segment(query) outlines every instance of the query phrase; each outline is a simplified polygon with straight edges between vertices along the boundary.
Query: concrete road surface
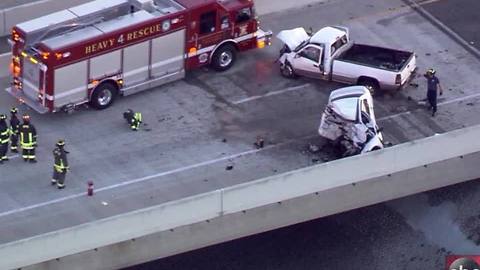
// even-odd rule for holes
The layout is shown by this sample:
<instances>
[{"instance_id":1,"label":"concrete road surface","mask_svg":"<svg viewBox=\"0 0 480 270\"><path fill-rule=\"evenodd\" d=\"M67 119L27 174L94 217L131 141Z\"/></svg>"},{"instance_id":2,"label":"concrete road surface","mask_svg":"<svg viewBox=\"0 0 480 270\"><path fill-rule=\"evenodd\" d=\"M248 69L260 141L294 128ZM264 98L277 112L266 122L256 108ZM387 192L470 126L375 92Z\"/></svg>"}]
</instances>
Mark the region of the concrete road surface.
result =
<instances>
[{"instance_id":1,"label":"concrete road surface","mask_svg":"<svg viewBox=\"0 0 480 270\"><path fill-rule=\"evenodd\" d=\"M271 47L240 55L236 66L228 72L218 73L205 69L190 73L186 79L166 86L119 99L113 107L103 111L84 109L72 115L39 115L32 113L33 122L39 130L38 164L24 164L17 156L1 167L0 195L0 243L7 242L183 197L310 165L316 160L331 159L332 155L327 149L319 155L308 154L305 150L307 143L323 144L316 134L320 115L330 91L343 85L304 79L288 80L281 77L275 62L281 44L277 42ZM276 31L297 26L311 26L317 29L328 24L343 24L349 27L354 38L360 42L413 50L419 55L418 63L421 71L431 66L436 67L446 92L440 99L439 114L433 119L418 101L425 97L425 83L421 76L413 81L420 87L409 86L401 92L385 94L376 99L376 113L385 131L386 139L395 144L479 123L478 115L480 111L477 75L480 71L480 63L460 46L422 17L415 13L400 0L368 0L359 5L357 0L336 0L299 9L262 16L262 27ZM446 245L427 240L428 226L414 226L422 216L421 210L430 211L428 194L427 199L396 205L381 205L388 213L365 210L360 215L367 224L372 219L377 220L384 230L391 231L394 241L378 242L375 250L361 244L361 238L355 241L358 250L365 249L379 266L386 262L385 252L397 244L395 240L423 239L432 250L446 249ZM58 138L66 138L72 171L67 177L67 189L58 191L49 185L52 168L51 150ZM461 216L454 206L445 218L460 229L460 235L467 235L476 230L464 225L478 210L462 209ZM142 110L147 124L137 134L130 131L122 118L122 112L128 108ZM0 111L7 112L16 102L4 92L0 92ZM342 248L341 241L337 246L327 247L330 259L340 254L351 257L353 252ZM258 135L265 136L268 148L254 151L253 143ZM85 197L87 180L95 181L97 192L93 198ZM476 202L469 197L460 203L467 205ZM349 231L354 231L363 224L357 221ZM349 233L348 228L337 226L341 229L338 233ZM0 80L2 89L8 85L8 80ZM423 262L428 266L436 266L436 261ZM349 227L348 217L339 223ZM326 234L317 237L327 237L333 233L325 229ZM234 170L225 170L226 165L234 165ZM375 242L375 233L367 238ZM407 245L402 245L403 250L409 250ZM371 218L369 213L378 213ZM390 219L390 212L396 215ZM402 226L399 232L395 226Z\"/></svg>"}]
</instances>

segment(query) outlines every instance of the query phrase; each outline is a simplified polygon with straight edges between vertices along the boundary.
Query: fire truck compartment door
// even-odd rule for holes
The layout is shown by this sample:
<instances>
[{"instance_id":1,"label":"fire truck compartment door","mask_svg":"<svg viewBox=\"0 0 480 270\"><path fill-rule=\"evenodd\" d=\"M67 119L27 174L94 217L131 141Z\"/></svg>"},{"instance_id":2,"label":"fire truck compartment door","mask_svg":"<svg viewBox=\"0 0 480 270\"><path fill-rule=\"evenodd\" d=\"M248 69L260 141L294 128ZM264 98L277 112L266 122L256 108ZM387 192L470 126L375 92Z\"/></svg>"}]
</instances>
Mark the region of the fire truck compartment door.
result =
<instances>
[{"instance_id":1,"label":"fire truck compartment door","mask_svg":"<svg viewBox=\"0 0 480 270\"><path fill-rule=\"evenodd\" d=\"M141 43L128 47L124 49L123 70L123 77L125 86L130 86L138 82L142 82L148 79L149 73L149 40Z\"/></svg>"},{"instance_id":2,"label":"fire truck compartment door","mask_svg":"<svg viewBox=\"0 0 480 270\"><path fill-rule=\"evenodd\" d=\"M87 100L88 96L87 95L87 61L84 61L73 64L59 68L55 70L54 79L54 108L60 108L65 105L71 103L78 103Z\"/></svg>"},{"instance_id":3,"label":"fire truck compartment door","mask_svg":"<svg viewBox=\"0 0 480 270\"><path fill-rule=\"evenodd\" d=\"M121 64L121 50L117 50L112 52L101 55L90 59L90 80L100 79L106 77L118 74L120 72Z\"/></svg>"},{"instance_id":4,"label":"fire truck compartment door","mask_svg":"<svg viewBox=\"0 0 480 270\"><path fill-rule=\"evenodd\" d=\"M183 29L164 36L159 37L152 40L151 73L153 77L160 77L168 74L173 73L180 71L184 68L184 58L185 30Z\"/></svg>"},{"instance_id":5,"label":"fire truck compartment door","mask_svg":"<svg viewBox=\"0 0 480 270\"><path fill-rule=\"evenodd\" d=\"M40 66L37 64L33 63L27 59L23 59L23 69L24 67L23 76L23 90L25 94L29 99L34 100L38 100L39 89L40 83Z\"/></svg>"}]
</instances>

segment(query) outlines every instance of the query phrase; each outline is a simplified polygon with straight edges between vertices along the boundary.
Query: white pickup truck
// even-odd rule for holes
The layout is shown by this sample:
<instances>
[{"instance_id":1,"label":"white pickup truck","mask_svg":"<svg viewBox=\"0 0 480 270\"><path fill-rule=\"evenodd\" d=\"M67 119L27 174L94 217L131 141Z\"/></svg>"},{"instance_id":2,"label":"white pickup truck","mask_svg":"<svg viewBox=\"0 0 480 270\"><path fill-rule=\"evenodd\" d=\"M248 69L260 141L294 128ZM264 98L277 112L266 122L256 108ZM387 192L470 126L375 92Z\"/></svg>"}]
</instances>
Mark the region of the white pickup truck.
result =
<instances>
[{"instance_id":1,"label":"white pickup truck","mask_svg":"<svg viewBox=\"0 0 480 270\"><path fill-rule=\"evenodd\" d=\"M322 29L312 35L307 34L304 28L298 28L281 31L277 36L285 45L280 52L279 59L281 74L286 77L292 78L300 75L308 77L350 84L365 85L373 94L378 90L401 89L409 80L416 69L416 57L414 53L410 52L354 43L349 36L349 31L346 27L330 26Z\"/></svg>"}]
</instances>

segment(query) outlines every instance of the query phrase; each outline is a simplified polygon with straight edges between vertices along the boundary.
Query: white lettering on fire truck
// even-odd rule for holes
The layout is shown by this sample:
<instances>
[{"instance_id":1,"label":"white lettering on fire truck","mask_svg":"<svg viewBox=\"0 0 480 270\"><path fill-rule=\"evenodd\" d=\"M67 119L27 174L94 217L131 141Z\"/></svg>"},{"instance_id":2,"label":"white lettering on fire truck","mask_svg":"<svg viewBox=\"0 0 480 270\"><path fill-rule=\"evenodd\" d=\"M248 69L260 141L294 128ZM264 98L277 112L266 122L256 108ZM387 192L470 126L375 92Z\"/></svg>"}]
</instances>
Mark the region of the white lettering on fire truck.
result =
<instances>
[{"instance_id":1,"label":"white lettering on fire truck","mask_svg":"<svg viewBox=\"0 0 480 270\"><path fill-rule=\"evenodd\" d=\"M85 53L86 55L100 51L104 50L113 46L114 46L115 42L115 39L111 38L110 39L101 41L87 46L85 48Z\"/></svg>"},{"instance_id":2,"label":"white lettering on fire truck","mask_svg":"<svg viewBox=\"0 0 480 270\"><path fill-rule=\"evenodd\" d=\"M143 38L144 37L148 36L153 35L162 31L162 26L161 24L157 24L152 26L146 27L142 29L128 33L127 36L127 42L130 41Z\"/></svg>"}]
</instances>

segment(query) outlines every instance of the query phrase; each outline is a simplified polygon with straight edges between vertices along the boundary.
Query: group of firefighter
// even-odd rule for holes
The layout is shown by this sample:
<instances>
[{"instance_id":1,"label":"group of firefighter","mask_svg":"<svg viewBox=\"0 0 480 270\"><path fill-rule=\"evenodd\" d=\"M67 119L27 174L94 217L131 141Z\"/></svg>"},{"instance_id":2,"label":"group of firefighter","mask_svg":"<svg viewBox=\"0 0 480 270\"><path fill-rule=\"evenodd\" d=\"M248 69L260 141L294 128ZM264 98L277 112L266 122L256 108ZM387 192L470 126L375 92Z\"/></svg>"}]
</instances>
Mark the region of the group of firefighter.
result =
<instances>
[{"instance_id":1,"label":"group of firefighter","mask_svg":"<svg viewBox=\"0 0 480 270\"><path fill-rule=\"evenodd\" d=\"M22 150L22 157L25 162L36 163L37 132L35 127L31 122L30 116L28 114L24 114L22 118L23 122L21 123L17 115L19 110L15 107L10 110L9 126L7 123L7 116L4 114L0 114L0 165L9 160L7 155L9 144L10 146L10 151L14 153L19 153L19 143ZM67 157L68 151L64 150L65 141L61 139L56 144L56 146L53 152L54 159L53 172L51 183L61 189L65 188L65 180L66 174L69 169Z\"/></svg>"},{"instance_id":2,"label":"group of firefighter","mask_svg":"<svg viewBox=\"0 0 480 270\"><path fill-rule=\"evenodd\" d=\"M22 124L18 117L18 109L14 107L10 111L10 115L9 124L7 124L7 116L4 114L0 114L0 165L9 160L7 155L9 146L10 144L10 151L17 154L19 151L19 143L22 150L22 157L25 162L36 163L37 133L35 126L31 122L29 114L24 114L22 118L23 122ZM67 172L70 170L67 158L68 151L65 150L65 140L61 139L57 141L53 153L54 158L53 173L51 181L51 185L56 185L59 190L65 188L65 180ZM142 122L142 114L139 112L134 112L130 109L126 110L123 115L123 116L133 131L139 130L140 125Z\"/></svg>"}]
</instances>

